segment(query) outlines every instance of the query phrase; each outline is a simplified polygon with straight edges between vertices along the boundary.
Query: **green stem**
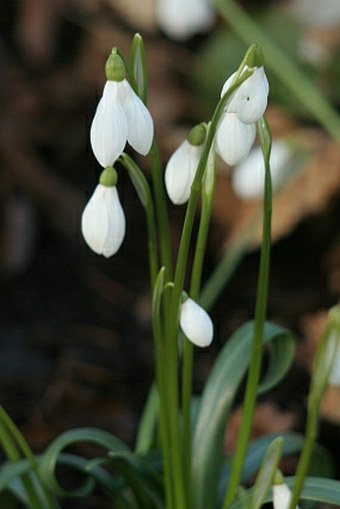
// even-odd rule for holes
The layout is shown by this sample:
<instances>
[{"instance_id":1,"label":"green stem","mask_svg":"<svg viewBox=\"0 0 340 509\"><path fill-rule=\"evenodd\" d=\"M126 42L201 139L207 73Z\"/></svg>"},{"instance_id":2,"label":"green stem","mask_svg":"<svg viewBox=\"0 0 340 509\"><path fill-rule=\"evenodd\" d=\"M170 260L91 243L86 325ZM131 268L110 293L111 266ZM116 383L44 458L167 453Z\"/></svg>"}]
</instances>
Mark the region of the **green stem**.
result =
<instances>
[{"instance_id":1,"label":"green stem","mask_svg":"<svg viewBox=\"0 0 340 509\"><path fill-rule=\"evenodd\" d=\"M151 288L152 290L159 270L159 266L157 246L157 237L155 215L151 192L149 184L142 171L139 167L129 155L123 153L120 158L121 163L125 166L134 185L145 211L147 228L148 248L149 264Z\"/></svg>"},{"instance_id":2,"label":"green stem","mask_svg":"<svg viewBox=\"0 0 340 509\"><path fill-rule=\"evenodd\" d=\"M204 259L206 248L212 208L215 184L215 175L216 171L215 164L215 152L211 149L204 177L205 181L209 178L209 185L206 187L203 183L202 198L202 203L200 217L200 221L195 250L192 270L190 290L190 297L197 301L199 297ZM189 507L191 507L191 446L192 438L191 433L192 429L191 424L191 406L193 375L193 367L194 349L193 344L189 341L185 339L183 354L182 377L182 401L183 423L183 450L185 474L189 503Z\"/></svg>"},{"instance_id":3,"label":"green stem","mask_svg":"<svg viewBox=\"0 0 340 509\"><path fill-rule=\"evenodd\" d=\"M310 112L321 124L330 135L338 142L340 141L340 117L320 92L293 61L278 47L273 42L238 4L233 0L215 0L215 5L219 12L243 41L248 44L257 41L264 51L266 56L266 63L277 76L298 99L302 102Z\"/></svg>"},{"instance_id":4,"label":"green stem","mask_svg":"<svg viewBox=\"0 0 340 509\"><path fill-rule=\"evenodd\" d=\"M306 475L307 475L311 457L317 436L318 426L318 416L319 404L315 401L315 397L310 399L309 411L307 419L304 444L302 452L301 454L296 472L295 479L294 488L291 501L288 509L295 509L299 500L305 479Z\"/></svg>"},{"instance_id":5,"label":"green stem","mask_svg":"<svg viewBox=\"0 0 340 509\"><path fill-rule=\"evenodd\" d=\"M261 248L260 262L258 282L256 299L254 333L250 357L250 364L247 381L243 406L243 412L241 424L237 440L235 455L233 459L230 477L222 509L226 509L234 500L241 477L251 431L261 367L264 326L266 315L270 258L271 236L272 189L269 163L271 143L270 134L266 123L263 118L257 123L259 139L261 144L265 162L265 179L263 209L263 236Z\"/></svg>"},{"instance_id":6,"label":"green stem","mask_svg":"<svg viewBox=\"0 0 340 509\"><path fill-rule=\"evenodd\" d=\"M170 429L170 422L171 408L168 402L168 394L167 390L168 382L168 370L167 363L163 362L166 359L164 337L161 306L164 289L165 268L162 268L156 280L153 293L153 310L152 317L155 358L156 384L158 393L159 411L158 415L159 421L161 443L162 447L165 488L166 507L170 508L175 506L175 497L176 487L173 482L172 461L172 439Z\"/></svg>"},{"instance_id":7,"label":"green stem","mask_svg":"<svg viewBox=\"0 0 340 509\"><path fill-rule=\"evenodd\" d=\"M168 215L166 203L167 203L163 182L163 174L158 149L156 143L153 142L150 153L151 163L151 170L155 203L155 208L157 216L161 259L161 265L165 267L166 271L165 276L166 281L169 281L172 277L172 266L171 249L169 225Z\"/></svg>"},{"instance_id":8,"label":"green stem","mask_svg":"<svg viewBox=\"0 0 340 509\"><path fill-rule=\"evenodd\" d=\"M195 215L200 190L204 173L215 134L226 103L237 88L252 74L252 70L245 69L242 75L238 77L218 103L214 112L208 131L203 151L198 165L193 183L184 221L179 247L174 279L174 285L171 297L170 309L165 330L167 347L168 363L168 376L167 385L169 397L168 403L172 411L170 417L170 427L172 444L174 484L176 488L176 509L187 509L189 503L188 494L185 488L183 459L181 453L180 424L178 402L178 353L177 349L178 337L179 309L183 289L190 243Z\"/></svg>"}]
</instances>

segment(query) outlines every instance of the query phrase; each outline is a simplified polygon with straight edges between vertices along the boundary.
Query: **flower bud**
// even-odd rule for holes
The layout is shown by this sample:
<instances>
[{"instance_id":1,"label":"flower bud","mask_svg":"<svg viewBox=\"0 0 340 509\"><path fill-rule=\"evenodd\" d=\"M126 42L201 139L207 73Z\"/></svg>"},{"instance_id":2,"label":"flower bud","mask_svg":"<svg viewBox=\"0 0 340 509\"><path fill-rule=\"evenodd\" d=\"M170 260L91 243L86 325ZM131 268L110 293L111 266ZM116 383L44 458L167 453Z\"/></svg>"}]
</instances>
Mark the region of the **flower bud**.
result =
<instances>
[{"instance_id":1,"label":"flower bud","mask_svg":"<svg viewBox=\"0 0 340 509\"><path fill-rule=\"evenodd\" d=\"M263 66L255 69L252 75L243 82L235 92L227 104L227 113L237 113L239 120L246 124L251 124L257 122L263 115L267 106L269 87ZM225 94L234 80L236 73L234 73L225 83L222 89L221 96Z\"/></svg>"},{"instance_id":2,"label":"flower bud","mask_svg":"<svg viewBox=\"0 0 340 509\"><path fill-rule=\"evenodd\" d=\"M213 325L211 319L206 311L193 300L191 298L187 298L181 305L180 310L180 325L183 332L190 341L197 346L201 347L205 347L211 344L213 337Z\"/></svg>"},{"instance_id":3,"label":"flower bud","mask_svg":"<svg viewBox=\"0 0 340 509\"><path fill-rule=\"evenodd\" d=\"M165 184L168 196L174 204L179 205L186 203L189 199L192 185L202 151L202 146L198 145L193 145L186 139L171 156L167 164L165 172Z\"/></svg>"},{"instance_id":4,"label":"flower bud","mask_svg":"<svg viewBox=\"0 0 340 509\"><path fill-rule=\"evenodd\" d=\"M273 503L274 509L289 509L290 504L292 497L291 491L285 482L281 472L278 468L274 475L272 490L273 494ZM298 506L295 507L298 509Z\"/></svg>"},{"instance_id":5,"label":"flower bud","mask_svg":"<svg viewBox=\"0 0 340 509\"><path fill-rule=\"evenodd\" d=\"M93 251L98 254L109 257L116 253L120 247L124 238L126 229L125 216L121 206L116 186L109 186L99 183L83 212L81 220L81 227L82 233L86 242Z\"/></svg>"}]
</instances>

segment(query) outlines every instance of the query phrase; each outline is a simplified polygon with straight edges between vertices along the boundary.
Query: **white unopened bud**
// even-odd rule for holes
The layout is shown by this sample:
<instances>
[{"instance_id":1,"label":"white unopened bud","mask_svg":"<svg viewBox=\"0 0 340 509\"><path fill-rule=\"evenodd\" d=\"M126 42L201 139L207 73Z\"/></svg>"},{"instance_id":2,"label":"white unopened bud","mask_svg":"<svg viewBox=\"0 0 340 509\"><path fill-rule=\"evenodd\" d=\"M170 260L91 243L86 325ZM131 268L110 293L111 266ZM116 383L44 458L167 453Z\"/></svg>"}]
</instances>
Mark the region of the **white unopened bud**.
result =
<instances>
[{"instance_id":1,"label":"white unopened bud","mask_svg":"<svg viewBox=\"0 0 340 509\"><path fill-rule=\"evenodd\" d=\"M98 161L104 168L113 164L122 153L127 142L140 154L145 155L149 152L152 143L154 130L152 118L148 110L140 98L135 93L126 79L119 81L114 81L108 80L105 84L102 97L99 102L91 127L90 138L92 147L94 154Z\"/></svg>"},{"instance_id":2,"label":"white unopened bud","mask_svg":"<svg viewBox=\"0 0 340 509\"><path fill-rule=\"evenodd\" d=\"M206 347L211 344L213 337L213 325L210 317L207 312L192 299L189 298L181 304L180 313L180 325L183 332L190 341L197 346L202 347Z\"/></svg>"},{"instance_id":3,"label":"white unopened bud","mask_svg":"<svg viewBox=\"0 0 340 509\"><path fill-rule=\"evenodd\" d=\"M227 104L227 112L232 113L237 113L239 120L246 124L251 124L259 120L264 113L267 106L269 87L263 66L262 66L254 70L253 74L242 83L237 89ZM234 79L236 73L234 73L225 83L222 89L221 96L222 96L226 93Z\"/></svg>"},{"instance_id":4,"label":"white unopened bud","mask_svg":"<svg viewBox=\"0 0 340 509\"><path fill-rule=\"evenodd\" d=\"M289 509L290 504L292 496L291 490L289 488L285 483L280 483L282 484L274 484L272 488L273 492L273 503L274 509ZM298 509L298 506L296 506L296 509Z\"/></svg>"},{"instance_id":5,"label":"white unopened bud","mask_svg":"<svg viewBox=\"0 0 340 509\"><path fill-rule=\"evenodd\" d=\"M81 227L82 233L86 242L95 253L108 257L112 256L117 252L121 245L125 235L126 226L125 217L119 198L116 186L109 186L98 184L92 196L86 206L83 212L81 222Z\"/></svg>"},{"instance_id":6,"label":"white unopened bud","mask_svg":"<svg viewBox=\"0 0 340 509\"><path fill-rule=\"evenodd\" d=\"M165 184L168 196L173 203L178 205L186 203L189 199L191 191L191 187L202 151L202 145L192 145L186 139L171 156L167 164L165 172Z\"/></svg>"}]
</instances>

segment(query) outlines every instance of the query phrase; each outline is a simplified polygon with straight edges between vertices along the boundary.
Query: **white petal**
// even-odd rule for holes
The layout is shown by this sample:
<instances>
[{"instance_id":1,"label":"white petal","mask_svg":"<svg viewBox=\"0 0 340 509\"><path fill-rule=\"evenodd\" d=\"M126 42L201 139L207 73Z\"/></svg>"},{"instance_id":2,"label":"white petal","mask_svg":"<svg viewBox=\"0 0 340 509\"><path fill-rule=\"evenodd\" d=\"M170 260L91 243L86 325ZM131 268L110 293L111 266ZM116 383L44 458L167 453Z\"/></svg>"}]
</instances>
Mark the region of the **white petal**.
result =
<instances>
[{"instance_id":1,"label":"white petal","mask_svg":"<svg viewBox=\"0 0 340 509\"><path fill-rule=\"evenodd\" d=\"M84 238L91 249L96 253L107 257L111 256L117 252L124 238L126 226L124 213L120 203L118 193L116 187L108 187L98 184L92 196L86 206L82 214L81 227Z\"/></svg>"},{"instance_id":2,"label":"white petal","mask_svg":"<svg viewBox=\"0 0 340 509\"><path fill-rule=\"evenodd\" d=\"M236 113L225 113L222 118L216 134L216 148L217 152L227 164L232 165L238 164L247 156L254 141L256 133L255 124L245 125L239 119Z\"/></svg>"},{"instance_id":3,"label":"white petal","mask_svg":"<svg viewBox=\"0 0 340 509\"><path fill-rule=\"evenodd\" d=\"M273 503L274 509L289 509L290 502L291 500L292 494L290 490L286 484L274 484L272 488L273 492ZM297 508L298 509L298 506L296 506Z\"/></svg>"},{"instance_id":4,"label":"white petal","mask_svg":"<svg viewBox=\"0 0 340 509\"><path fill-rule=\"evenodd\" d=\"M244 81L231 97L227 104L227 113L237 113L240 121L246 124L250 124L259 120L264 113L267 105L269 89L268 81L265 74L263 67L261 67L256 69L252 75L245 81ZM233 73L224 84L220 95L222 96L226 93L235 77L236 73Z\"/></svg>"},{"instance_id":5,"label":"white petal","mask_svg":"<svg viewBox=\"0 0 340 509\"><path fill-rule=\"evenodd\" d=\"M104 88L103 95L99 102L91 127L90 135L91 145L95 156L103 168L111 165L116 161L123 151L127 140L127 124L124 112L117 98L117 82L107 81Z\"/></svg>"},{"instance_id":6,"label":"white petal","mask_svg":"<svg viewBox=\"0 0 340 509\"><path fill-rule=\"evenodd\" d=\"M268 82L262 66L254 71L254 73L241 85L237 91L237 100L238 104L237 109L237 113L239 118L243 123L250 124L259 120L263 115L267 106L269 87Z\"/></svg>"},{"instance_id":7,"label":"white petal","mask_svg":"<svg viewBox=\"0 0 340 509\"><path fill-rule=\"evenodd\" d=\"M169 160L165 172L165 184L168 195L171 201L175 204L179 205L187 202L190 196L192 184L202 150L202 146L192 146L186 139L172 155Z\"/></svg>"},{"instance_id":8,"label":"white petal","mask_svg":"<svg viewBox=\"0 0 340 509\"><path fill-rule=\"evenodd\" d=\"M149 111L143 102L133 90L127 80L124 80L119 83L119 89L118 93L120 102L123 108L127 122L127 141L137 152L143 155L147 155L150 150L153 139L154 131L153 121Z\"/></svg>"},{"instance_id":9,"label":"white petal","mask_svg":"<svg viewBox=\"0 0 340 509\"><path fill-rule=\"evenodd\" d=\"M183 332L190 341L197 346L201 347L205 347L211 344L213 337L213 324L207 312L192 299L188 298L185 302L181 304L180 315L180 325Z\"/></svg>"},{"instance_id":10,"label":"white petal","mask_svg":"<svg viewBox=\"0 0 340 509\"><path fill-rule=\"evenodd\" d=\"M250 152L249 156L234 169L232 176L232 186L235 193L241 198L247 200L258 199L263 196L265 168L261 147L256 147ZM271 174L273 190L276 191L284 179L284 173L287 166L292 155L291 149L287 142L283 140L273 140L270 159Z\"/></svg>"},{"instance_id":11,"label":"white petal","mask_svg":"<svg viewBox=\"0 0 340 509\"><path fill-rule=\"evenodd\" d=\"M196 33L207 30L212 26L215 18L214 11L207 0L182 0L158 0L157 5L157 15L159 24L166 34L176 40L184 40L189 38Z\"/></svg>"}]
</instances>

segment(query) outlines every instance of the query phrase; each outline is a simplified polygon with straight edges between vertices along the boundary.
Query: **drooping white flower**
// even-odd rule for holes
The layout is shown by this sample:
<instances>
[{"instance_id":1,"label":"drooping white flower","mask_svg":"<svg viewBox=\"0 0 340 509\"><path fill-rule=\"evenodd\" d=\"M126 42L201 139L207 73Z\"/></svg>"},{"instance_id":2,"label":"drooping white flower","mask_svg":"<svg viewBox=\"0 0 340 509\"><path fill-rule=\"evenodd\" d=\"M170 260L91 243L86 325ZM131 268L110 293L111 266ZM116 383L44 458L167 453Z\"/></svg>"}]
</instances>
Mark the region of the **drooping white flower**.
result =
<instances>
[{"instance_id":1,"label":"drooping white flower","mask_svg":"<svg viewBox=\"0 0 340 509\"><path fill-rule=\"evenodd\" d=\"M263 196L265 168L261 147L255 147L244 161L234 168L231 179L232 187L236 195L243 199L248 200L258 199ZM270 165L273 190L277 190L282 182L284 172L288 165L292 156L292 152L291 148L287 142L283 140L273 140L270 158Z\"/></svg>"},{"instance_id":2,"label":"drooping white flower","mask_svg":"<svg viewBox=\"0 0 340 509\"><path fill-rule=\"evenodd\" d=\"M126 117L122 106L118 97L118 85L123 82L107 81L104 87L102 98L100 100L93 119L90 132L90 138L92 149L96 158L102 167L107 167L111 165L116 161L123 151L126 143L128 130Z\"/></svg>"},{"instance_id":3,"label":"drooping white flower","mask_svg":"<svg viewBox=\"0 0 340 509\"><path fill-rule=\"evenodd\" d=\"M189 38L195 34L208 30L213 24L215 17L214 11L208 0L158 0L156 6L156 15L160 26L168 36L176 40L184 40Z\"/></svg>"},{"instance_id":4,"label":"drooping white flower","mask_svg":"<svg viewBox=\"0 0 340 509\"><path fill-rule=\"evenodd\" d=\"M292 496L291 490L289 488L286 483L282 483L278 484L274 484L272 488L273 494L273 503L274 509L289 509L290 504ZM296 509L298 509L298 506L296 506Z\"/></svg>"},{"instance_id":5,"label":"drooping white flower","mask_svg":"<svg viewBox=\"0 0 340 509\"><path fill-rule=\"evenodd\" d=\"M254 124L247 125L240 121L236 113L230 113L226 112L222 117L216 133L216 148L217 152L228 165L234 165L238 164L246 158L255 139L256 129Z\"/></svg>"},{"instance_id":6,"label":"drooping white flower","mask_svg":"<svg viewBox=\"0 0 340 509\"><path fill-rule=\"evenodd\" d=\"M211 344L213 337L213 325L211 319L206 311L193 300L189 298L181 304L180 311L180 325L183 332L190 341L197 346L201 347L205 347Z\"/></svg>"},{"instance_id":7,"label":"drooping white flower","mask_svg":"<svg viewBox=\"0 0 340 509\"><path fill-rule=\"evenodd\" d=\"M153 140L154 128L152 118L146 106L134 91L125 77L125 68L121 59L114 49L107 62L106 67L107 80L104 87L102 96L97 107L91 127L90 134L91 145L95 156L100 164L105 168L114 164L123 151L127 141L140 154L145 155L149 152Z\"/></svg>"},{"instance_id":8,"label":"drooping white flower","mask_svg":"<svg viewBox=\"0 0 340 509\"><path fill-rule=\"evenodd\" d=\"M324 0L321 2L318 0L292 0L288 7L291 13L301 24L305 25L325 27L329 27L337 25L340 21L340 4L338 0Z\"/></svg>"},{"instance_id":9,"label":"drooping white flower","mask_svg":"<svg viewBox=\"0 0 340 509\"><path fill-rule=\"evenodd\" d=\"M125 235L126 226L125 217L119 198L116 186L107 186L99 183L84 210L81 219L81 227L82 233L86 242L95 253L108 257L113 255L117 252L121 245Z\"/></svg>"},{"instance_id":10,"label":"drooping white flower","mask_svg":"<svg viewBox=\"0 0 340 509\"><path fill-rule=\"evenodd\" d=\"M246 124L251 124L259 120L264 113L267 106L269 87L269 85L262 65L254 70L253 74L242 83L237 89L228 102L226 108L228 113L236 113L240 121ZM223 86L221 96L225 94L231 85L237 73L230 76Z\"/></svg>"},{"instance_id":11,"label":"drooping white flower","mask_svg":"<svg viewBox=\"0 0 340 509\"><path fill-rule=\"evenodd\" d=\"M165 184L168 196L174 204L179 205L186 203L189 199L191 190L191 186L193 181L202 150L202 146L191 145L188 140L184 140L184 141L171 156L167 164L165 172Z\"/></svg>"}]
</instances>

